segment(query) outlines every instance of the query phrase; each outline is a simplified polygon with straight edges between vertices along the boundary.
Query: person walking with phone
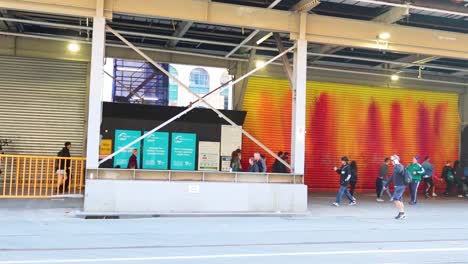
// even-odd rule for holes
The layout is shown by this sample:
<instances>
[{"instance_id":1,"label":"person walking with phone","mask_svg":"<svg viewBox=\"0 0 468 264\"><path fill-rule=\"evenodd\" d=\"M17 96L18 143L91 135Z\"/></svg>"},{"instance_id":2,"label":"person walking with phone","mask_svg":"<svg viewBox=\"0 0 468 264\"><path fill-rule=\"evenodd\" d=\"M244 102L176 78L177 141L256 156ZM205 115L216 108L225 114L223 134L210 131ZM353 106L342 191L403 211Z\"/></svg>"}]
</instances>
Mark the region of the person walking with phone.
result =
<instances>
[{"instance_id":1,"label":"person walking with phone","mask_svg":"<svg viewBox=\"0 0 468 264\"><path fill-rule=\"evenodd\" d=\"M344 194L348 197L349 201L349 205L355 205L356 203L356 199L352 196L348 190L348 185L350 181L351 177L351 172L349 164L349 159L345 156L341 158L341 166L340 168L334 167L334 171L338 174L340 175L340 186L335 202L332 204L337 207L340 206L341 201L342 197Z\"/></svg>"}]
</instances>

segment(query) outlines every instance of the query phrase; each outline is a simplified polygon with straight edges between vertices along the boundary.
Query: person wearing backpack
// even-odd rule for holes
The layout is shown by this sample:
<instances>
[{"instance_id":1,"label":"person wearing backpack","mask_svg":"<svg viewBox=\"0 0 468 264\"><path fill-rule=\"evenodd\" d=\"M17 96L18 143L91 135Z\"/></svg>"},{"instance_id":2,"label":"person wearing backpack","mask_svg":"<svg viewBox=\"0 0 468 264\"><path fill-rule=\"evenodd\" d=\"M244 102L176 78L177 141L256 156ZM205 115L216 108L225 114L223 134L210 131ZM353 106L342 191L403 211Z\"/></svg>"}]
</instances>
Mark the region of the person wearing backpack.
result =
<instances>
[{"instance_id":1,"label":"person wearing backpack","mask_svg":"<svg viewBox=\"0 0 468 264\"><path fill-rule=\"evenodd\" d=\"M411 197L411 201L408 204L413 205L417 204L417 194L419 185L422 179L422 177L425 173L425 171L421 164L419 164L420 157L416 155L413 159L412 163L407 167L407 171L411 174L412 178L412 180L409 184L410 193Z\"/></svg>"},{"instance_id":2,"label":"person wearing backpack","mask_svg":"<svg viewBox=\"0 0 468 264\"><path fill-rule=\"evenodd\" d=\"M449 196L454 186L455 180L454 170L451 166L451 162L452 161L448 160L445 165L442 172L442 178L445 180L446 184L446 190L444 193L445 196Z\"/></svg>"},{"instance_id":3,"label":"person wearing backpack","mask_svg":"<svg viewBox=\"0 0 468 264\"><path fill-rule=\"evenodd\" d=\"M403 196L406 189L406 171L402 164L401 166L399 155L398 157L396 154L391 156L391 160L394 168L392 175L385 187L387 188L393 181L394 185L394 189L393 200L399 212L395 219L402 220L406 218L405 210L403 200Z\"/></svg>"},{"instance_id":4,"label":"person wearing backpack","mask_svg":"<svg viewBox=\"0 0 468 264\"><path fill-rule=\"evenodd\" d=\"M334 167L334 171L338 174L340 175L340 186L339 191L336 197L336 201L332 204L337 207L340 206L341 200L344 193L348 198L350 200L349 205L355 205L356 203L356 199L352 196L348 190L348 185L350 181L351 177L351 172L349 164L348 165L349 161L348 157L345 156L341 158L341 162L342 166L340 168Z\"/></svg>"}]
</instances>

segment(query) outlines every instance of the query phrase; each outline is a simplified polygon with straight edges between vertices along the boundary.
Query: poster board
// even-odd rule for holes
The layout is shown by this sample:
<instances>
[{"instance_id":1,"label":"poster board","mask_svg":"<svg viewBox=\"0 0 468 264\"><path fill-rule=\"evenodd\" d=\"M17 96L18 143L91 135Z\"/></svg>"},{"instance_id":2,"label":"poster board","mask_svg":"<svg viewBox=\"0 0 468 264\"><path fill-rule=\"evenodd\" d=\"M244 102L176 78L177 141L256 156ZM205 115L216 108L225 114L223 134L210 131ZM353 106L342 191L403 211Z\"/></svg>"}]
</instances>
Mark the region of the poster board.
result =
<instances>
[{"instance_id":1,"label":"poster board","mask_svg":"<svg viewBox=\"0 0 468 264\"><path fill-rule=\"evenodd\" d=\"M196 142L196 134L192 133L172 133L171 148L171 170L195 170L195 164Z\"/></svg>"},{"instance_id":2,"label":"poster board","mask_svg":"<svg viewBox=\"0 0 468 264\"><path fill-rule=\"evenodd\" d=\"M199 141L198 156L198 170L211 171L218 171L219 169L220 157L220 144L221 143L217 142Z\"/></svg>"},{"instance_id":3,"label":"poster board","mask_svg":"<svg viewBox=\"0 0 468 264\"><path fill-rule=\"evenodd\" d=\"M141 136L141 131L137 130L115 130L115 137L114 152L119 150L125 146ZM140 152L141 143L137 141L137 143L126 149L114 157L114 167L127 168L129 159L131 155L133 149L136 148ZM140 159L138 154L137 159L138 167L141 167Z\"/></svg>"},{"instance_id":4,"label":"poster board","mask_svg":"<svg viewBox=\"0 0 468 264\"><path fill-rule=\"evenodd\" d=\"M231 170L230 166L231 156L222 156L221 159L221 171L229 172Z\"/></svg>"},{"instance_id":5,"label":"poster board","mask_svg":"<svg viewBox=\"0 0 468 264\"><path fill-rule=\"evenodd\" d=\"M142 167L143 169L166 170L168 169L169 139L169 132L155 132L149 136L144 139L143 148L143 162Z\"/></svg>"},{"instance_id":6,"label":"poster board","mask_svg":"<svg viewBox=\"0 0 468 264\"><path fill-rule=\"evenodd\" d=\"M107 157L107 156L112 154L112 139L103 139L100 141L99 158L99 159L103 159Z\"/></svg>"},{"instance_id":7,"label":"poster board","mask_svg":"<svg viewBox=\"0 0 468 264\"><path fill-rule=\"evenodd\" d=\"M237 149L241 149L242 145L242 131L234 126L228 125L222 125L221 130L221 156L227 156L231 157L232 152L236 150Z\"/></svg>"}]
</instances>

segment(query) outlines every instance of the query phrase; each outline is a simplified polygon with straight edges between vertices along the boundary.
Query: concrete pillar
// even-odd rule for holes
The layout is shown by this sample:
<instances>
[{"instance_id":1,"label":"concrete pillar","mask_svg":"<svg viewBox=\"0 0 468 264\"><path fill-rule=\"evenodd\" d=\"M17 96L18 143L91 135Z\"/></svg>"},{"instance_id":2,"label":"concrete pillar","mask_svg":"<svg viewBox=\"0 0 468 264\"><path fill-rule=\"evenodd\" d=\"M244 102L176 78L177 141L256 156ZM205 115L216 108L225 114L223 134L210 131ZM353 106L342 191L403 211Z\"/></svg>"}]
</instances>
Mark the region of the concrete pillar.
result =
<instances>
[{"instance_id":1,"label":"concrete pillar","mask_svg":"<svg viewBox=\"0 0 468 264\"><path fill-rule=\"evenodd\" d=\"M307 13L301 13L300 20L300 32L298 40L296 40L296 49L294 55L293 75L292 118L291 160L291 164L295 174L304 174L305 156L305 147L306 101L306 92L307 70L307 41L305 38Z\"/></svg>"},{"instance_id":2,"label":"concrete pillar","mask_svg":"<svg viewBox=\"0 0 468 264\"><path fill-rule=\"evenodd\" d=\"M100 130L102 115L102 102L104 82L104 71L105 37L105 20L103 13L104 0L97 0L96 15L93 20L93 30L91 54L90 81L89 101L88 110L87 154L87 169L97 169L99 165L98 163L99 159Z\"/></svg>"}]
</instances>

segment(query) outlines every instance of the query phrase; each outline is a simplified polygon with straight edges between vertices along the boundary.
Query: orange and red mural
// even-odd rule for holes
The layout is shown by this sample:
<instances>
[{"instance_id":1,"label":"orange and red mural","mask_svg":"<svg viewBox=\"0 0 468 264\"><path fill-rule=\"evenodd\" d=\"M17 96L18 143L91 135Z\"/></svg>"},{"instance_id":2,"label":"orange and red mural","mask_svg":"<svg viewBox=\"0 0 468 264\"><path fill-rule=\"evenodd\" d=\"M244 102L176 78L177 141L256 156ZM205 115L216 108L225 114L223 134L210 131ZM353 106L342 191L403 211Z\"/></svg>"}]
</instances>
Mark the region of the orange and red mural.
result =
<instances>
[{"instance_id":1,"label":"orange and red mural","mask_svg":"<svg viewBox=\"0 0 468 264\"><path fill-rule=\"evenodd\" d=\"M380 166L384 158L396 153L401 157L403 164L407 165L413 156L431 156L431 161L436 168L435 174L439 176L446 159L453 160L458 158L459 138L458 94L390 88L383 88L329 83L307 82L307 109L305 182L312 190L336 190L338 179L332 169L335 165L339 165L340 157L346 155L357 162L359 170L359 179L357 188L363 190L375 189L375 180ZM291 94L289 82L285 80L257 77L250 78L243 105L247 115L244 128L274 151L290 151L291 133ZM244 136L243 143L244 162L254 151L262 150L254 143ZM267 157L269 169L274 161L273 157ZM441 183L435 185L442 189Z\"/></svg>"}]
</instances>

